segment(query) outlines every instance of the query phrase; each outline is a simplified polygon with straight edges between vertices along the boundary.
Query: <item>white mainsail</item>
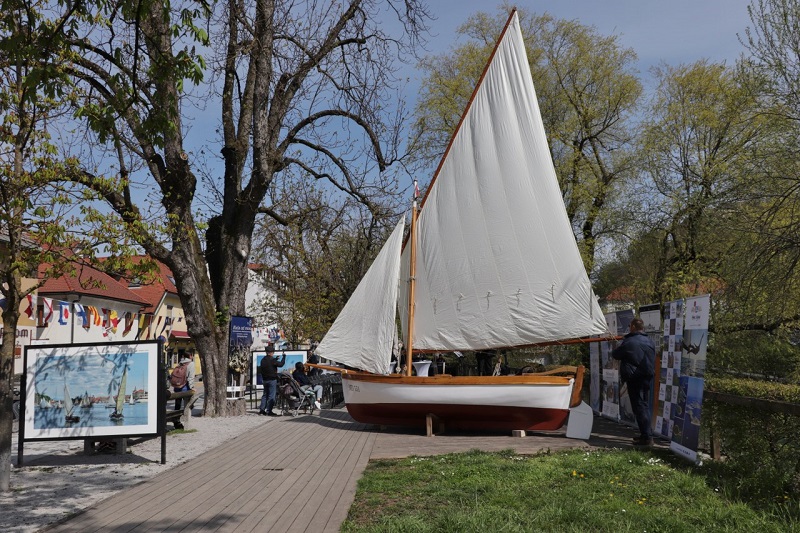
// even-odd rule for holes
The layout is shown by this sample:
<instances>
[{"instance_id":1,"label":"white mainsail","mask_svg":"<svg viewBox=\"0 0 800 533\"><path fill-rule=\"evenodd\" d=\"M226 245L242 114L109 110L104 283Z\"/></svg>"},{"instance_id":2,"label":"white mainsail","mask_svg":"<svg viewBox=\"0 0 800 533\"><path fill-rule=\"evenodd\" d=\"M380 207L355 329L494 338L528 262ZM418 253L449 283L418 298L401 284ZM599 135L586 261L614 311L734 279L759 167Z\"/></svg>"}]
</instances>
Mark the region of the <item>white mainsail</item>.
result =
<instances>
[{"instance_id":1,"label":"white mainsail","mask_svg":"<svg viewBox=\"0 0 800 533\"><path fill-rule=\"evenodd\" d=\"M74 406L70 392L68 386L65 381L64 388L64 394L65 398L64 401L64 409L66 417L73 417Z\"/></svg>"},{"instance_id":2,"label":"white mainsail","mask_svg":"<svg viewBox=\"0 0 800 533\"><path fill-rule=\"evenodd\" d=\"M317 348L316 353L320 356L342 364L377 374L388 374L392 349L392 344L396 336L396 304L398 289L401 251L405 219L401 219L343 309Z\"/></svg>"},{"instance_id":3,"label":"white mainsail","mask_svg":"<svg viewBox=\"0 0 800 533\"><path fill-rule=\"evenodd\" d=\"M604 334L608 330L588 278L567 215L552 162L532 80L518 18L516 12L491 61L425 199L418 218L415 315L413 342L415 350L471 350L525 345ZM407 282L401 286L400 315L405 332L408 318ZM409 245L403 251L401 280L408 280Z\"/></svg>"},{"instance_id":4,"label":"white mainsail","mask_svg":"<svg viewBox=\"0 0 800 533\"><path fill-rule=\"evenodd\" d=\"M111 417L121 417L123 413L125 402L125 398L127 383L127 366L123 372L123 373L118 391L114 413L112 413Z\"/></svg>"}]
</instances>

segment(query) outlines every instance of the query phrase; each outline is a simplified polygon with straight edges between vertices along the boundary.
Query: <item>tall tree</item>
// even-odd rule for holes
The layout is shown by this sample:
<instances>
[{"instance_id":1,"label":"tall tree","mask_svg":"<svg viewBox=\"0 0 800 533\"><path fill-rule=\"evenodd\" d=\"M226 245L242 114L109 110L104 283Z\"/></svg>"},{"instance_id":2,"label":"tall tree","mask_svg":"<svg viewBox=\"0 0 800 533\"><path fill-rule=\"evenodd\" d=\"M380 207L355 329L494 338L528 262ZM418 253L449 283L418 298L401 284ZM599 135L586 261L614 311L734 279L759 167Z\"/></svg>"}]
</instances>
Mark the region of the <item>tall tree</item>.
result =
<instances>
[{"instance_id":1,"label":"tall tree","mask_svg":"<svg viewBox=\"0 0 800 533\"><path fill-rule=\"evenodd\" d=\"M368 207L350 198L336 199L318 189L311 189L306 183L293 183L290 187L280 190L281 204L289 206L293 215L288 225L283 226L268 218L255 230L262 247L255 257L257 262L262 266L263 282L277 298L277 302L267 304L271 309L271 321L278 321L293 344L308 340L320 340L333 322L399 217L394 205L374 202Z\"/></svg>"},{"instance_id":2,"label":"tall tree","mask_svg":"<svg viewBox=\"0 0 800 533\"><path fill-rule=\"evenodd\" d=\"M568 214L575 230L588 268L592 270L599 239L618 230L619 221L614 208L614 196L634 174L633 159L630 154L633 128L630 121L641 93L641 85L634 70L635 52L622 47L615 36L602 36L595 29L575 22L521 12L521 20L534 82ZM495 17L479 12L459 28L459 32L469 37L470 41L446 55L427 59L422 65L427 74L416 113L416 139L428 162L437 161L445 149L503 26L506 14Z\"/></svg>"},{"instance_id":3,"label":"tall tree","mask_svg":"<svg viewBox=\"0 0 800 533\"><path fill-rule=\"evenodd\" d=\"M81 172L78 160L61 152L52 138L50 129L68 109L68 104L75 96L66 74L65 58L53 44L58 41L59 26L69 15L58 17L53 25L40 17L39 5L24 5L9 2L0 14L0 33L3 37L0 47L0 114L4 118L0 127L0 268L0 292L2 296L2 346L0 350L0 491L9 491L10 481L14 353L21 304L32 295L43 281L39 276L40 266L45 277L57 277L71 270L72 261L65 261L63 255L79 254L90 260L97 242L92 240L90 228L84 235L67 229L80 226L75 206L83 198L73 186L55 184L65 176L76 175Z\"/></svg>"},{"instance_id":4,"label":"tall tree","mask_svg":"<svg viewBox=\"0 0 800 533\"><path fill-rule=\"evenodd\" d=\"M666 66L657 71L659 84L644 125L640 148L645 184L653 193L650 208L649 237L659 241L657 260L650 286L652 301L664 301L682 294L687 285L702 286L720 274L720 267L732 242L730 236L741 231L737 218L738 211L750 201L753 183L749 180L756 167L756 155L764 130L764 119L757 114L757 101L731 68L701 60L693 64L674 67Z\"/></svg>"},{"instance_id":5,"label":"tall tree","mask_svg":"<svg viewBox=\"0 0 800 533\"><path fill-rule=\"evenodd\" d=\"M149 254L173 270L190 334L200 352L206 385L205 414L226 415L235 403L226 401L229 316L244 314L248 263L256 220L263 215L288 224L290 217L270 201L272 185L293 171L309 180L323 182L370 207L373 190L394 186L390 166L401 158L399 128L403 112L393 91L396 84L392 69L395 59L411 54L427 15L418 0L352 0L342 3L289 3L266 0L221 3L118 0L110 3L83 4L64 29L73 53L71 74L87 95L78 112L116 158L117 180L101 179L88 171L76 181L102 195L130 236ZM199 53L212 43L223 43L218 59L221 86L205 85L202 96L207 103L219 96L222 167L219 202L214 206L205 236L195 212L201 156L188 148L186 121L190 101L189 84L204 82L206 63ZM209 39L204 24L219 38ZM142 197L141 190L149 191L151 202ZM385 24L390 16L399 23Z\"/></svg>"},{"instance_id":6,"label":"tall tree","mask_svg":"<svg viewBox=\"0 0 800 533\"><path fill-rule=\"evenodd\" d=\"M756 176L761 186L754 200L754 208L749 209L744 224L754 231L749 240L749 278L741 278L744 286L757 287L770 280L779 285L771 298L770 317L763 320L762 324L770 324L774 327L787 323L800 324L800 310L796 304L800 285L800 43L800 3L795 0L754 0L748 8L752 25L748 28L742 41L750 54L743 66L744 72L750 75L751 89L758 95L763 115L771 118L777 125L777 131L767 149L760 154L760 163Z\"/></svg>"}]
</instances>

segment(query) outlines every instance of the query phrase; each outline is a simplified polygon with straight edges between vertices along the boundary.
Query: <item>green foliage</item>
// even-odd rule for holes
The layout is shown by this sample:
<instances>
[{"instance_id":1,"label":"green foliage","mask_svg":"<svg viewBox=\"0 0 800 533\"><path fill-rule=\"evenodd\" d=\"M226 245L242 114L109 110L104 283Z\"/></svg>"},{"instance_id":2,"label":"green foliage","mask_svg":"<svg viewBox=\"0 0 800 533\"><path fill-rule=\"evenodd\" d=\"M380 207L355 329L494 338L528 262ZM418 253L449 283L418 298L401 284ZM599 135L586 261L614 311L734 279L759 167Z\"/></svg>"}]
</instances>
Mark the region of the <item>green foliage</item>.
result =
<instances>
[{"instance_id":1,"label":"green foliage","mask_svg":"<svg viewBox=\"0 0 800 533\"><path fill-rule=\"evenodd\" d=\"M730 372L755 374L767 378L788 379L795 382L800 382L800 347L796 342L792 343L788 333L784 331L768 334L762 331L742 331L716 334L713 337L713 350L709 351L708 370L719 375L726 372Z\"/></svg>"},{"instance_id":2,"label":"green foliage","mask_svg":"<svg viewBox=\"0 0 800 533\"><path fill-rule=\"evenodd\" d=\"M747 501L755 507L763 509L774 509L777 504L784 512L798 518L796 505L800 497L800 417L783 413L774 413L748 407L735 406L713 401L704 401L704 425L713 424L715 434L721 442L722 462L709 464L703 467L710 482L720 486L729 498ZM728 383L718 384L711 385L716 388L730 385L729 389L743 395L773 396L784 401L796 401L800 397L796 386L780 391L773 387L741 383L732 384ZM794 509L786 505L794 505Z\"/></svg>"},{"instance_id":3,"label":"green foliage","mask_svg":"<svg viewBox=\"0 0 800 533\"><path fill-rule=\"evenodd\" d=\"M723 498L705 483L705 478L681 463L677 469L667 464L672 458L665 454L610 450L576 451L528 457L517 455L510 451L495 453L474 452L433 457L415 457L394 461L377 461L370 464L359 482L355 501L341 530L348 531L630 531L633 523L638 531L786 531L787 524L764 512L754 511L738 501Z\"/></svg>"},{"instance_id":4,"label":"green foliage","mask_svg":"<svg viewBox=\"0 0 800 533\"><path fill-rule=\"evenodd\" d=\"M705 382L705 388L711 391L765 400L795 403L800 403L800 385L750 379L736 378L708 377Z\"/></svg>"},{"instance_id":5,"label":"green foliage","mask_svg":"<svg viewBox=\"0 0 800 533\"><path fill-rule=\"evenodd\" d=\"M218 328L223 328L229 323L230 319L230 310L226 307L216 311L214 319L214 325Z\"/></svg>"}]
</instances>

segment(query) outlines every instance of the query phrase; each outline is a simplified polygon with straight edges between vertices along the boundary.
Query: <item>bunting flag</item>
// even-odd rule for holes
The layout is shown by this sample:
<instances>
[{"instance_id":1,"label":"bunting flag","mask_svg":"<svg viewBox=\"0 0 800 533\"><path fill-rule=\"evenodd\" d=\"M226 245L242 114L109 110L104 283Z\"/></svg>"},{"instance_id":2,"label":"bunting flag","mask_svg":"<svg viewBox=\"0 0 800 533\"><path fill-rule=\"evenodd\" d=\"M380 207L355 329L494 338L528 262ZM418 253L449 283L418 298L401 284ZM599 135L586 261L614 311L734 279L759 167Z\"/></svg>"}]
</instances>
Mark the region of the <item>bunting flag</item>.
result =
<instances>
[{"instance_id":1,"label":"bunting flag","mask_svg":"<svg viewBox=\"0 0 800 533\"><path fill-rule=\"evenodd\" d=\"M169 324L170 325L172 322L172 317L165 317L164 320L164 324L161 329L160 334L163 334Z\"/></svg>"},{"instance_id":2,"label":"bunting flag","mask_svg":"<svg viewBox=\"0 0 800 533\"><path fill-rule=\"evenodd\" d=\"M109 328L112 333L116 334L120 320L117 311L113 309L109 311Z\"/></svg>"},{"instance_id":3,"label":"bunting flag","mask_svg":"<svg viewBox=\"0 0 800 533\"><path fill-rule=\"evenodd\" d=\"M101 317L102 335L107 338L109 334L109 323L108 316L109 310L105 308L101 308L100 310Z\"/></svg>"},{"instance_id":4,"label":"bunting flag","mask_svg":"<svg viewBox=\"0 0 800 533\"><path fill-rule=\"evenodd\" d=\"M29 319L33 317L35 313L36 309L36 296L32 294L27 294L26 298L28 302L28 307L23 311Z\"/></svg>"},{"instance_id":5,"label":"bunting flag","mask_svg":"<svg viewBox=\"0 0 800 533\"><path fill-rule=\"evenodd\" d=\"M126 312L124 316L124 327L122 335L126 337L131 330L135 321L134 320L134 314L131 312Z\"/></svg>"},{"instance_id":6,"label":"bunting flag","mask_svg":"<svg viewBox=\"0 0 800 533\"><path fill-rule=\"evenodd\" d=\"M145 340L149 338L149 333L150 325L152 321L152 315L140 314L139 317L139 328L136 336L136 340ZM144 330L146 325L146 331Z\"/></svg>"},{"instance_id":7,"label":"bunting flag","mask_svg":"<svg viewBox=\"0 0 800 533\"><path fill-rule=\"evenodd\" d=\"M43 323L45 326L48 325L53 316L53 300L46 298L42 298L44 308L43 317Z\"/></svg>"},{"instance_id":8,"label":"bunting flag","mask_svg":"<svg viewBox=\"0 0 800 533\"><path fill-rule=\"evenodd\" d=\"M97 307L93 306L90 306L92 313L93 324L96 326L101 326L102 324L102 319L100 311Z\"/></svg>"},{"instance_id":9,"label":"bunting flag","mask_svg":"<svg viewBox=\"0 0 800 533\"><path fill-rule=\"evenodd\" d=\"M69 322L70 313L69 309L70 305L69 302L59 301L59 305L60 309L58 321L60 325L67 325Z\"/></svg>"},{"instance_id":10,"label":"bunting flag","mask_svg":"<svg viewBox=\"0 0 800 533\"><path fill-rule=\"evenodd\" d=\"M74 311L75 315L81 319L82 327L88 330L90 326L88 318L86 315L86 311L82 305L76 302L74 305L75 306Z\"/></svg>"}]
</instances>

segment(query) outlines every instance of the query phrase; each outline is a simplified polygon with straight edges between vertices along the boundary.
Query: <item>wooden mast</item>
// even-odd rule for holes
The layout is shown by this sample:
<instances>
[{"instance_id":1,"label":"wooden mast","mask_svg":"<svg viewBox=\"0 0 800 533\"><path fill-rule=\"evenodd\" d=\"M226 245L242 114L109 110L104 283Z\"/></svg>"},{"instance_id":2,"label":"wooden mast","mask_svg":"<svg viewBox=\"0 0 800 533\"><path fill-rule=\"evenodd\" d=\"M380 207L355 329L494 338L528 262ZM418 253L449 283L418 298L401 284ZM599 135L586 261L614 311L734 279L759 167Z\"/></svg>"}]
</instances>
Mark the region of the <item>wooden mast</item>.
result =
<instances>
[{"instance_id":1,"label":"wooden mast","mask_svg":"<svg viewBox=\"0 0 800 533\"><path fill-rule=\"evenodd\" d=\"M414 182L414 198L412 204L411 223L409 243L411 247L409 259L409 292L408 313L406 347L406 376L411 376L413 344L414 319L416 272L416 244L417 204L418 185L416 179Z\"/></svg>"}]
</instances>

